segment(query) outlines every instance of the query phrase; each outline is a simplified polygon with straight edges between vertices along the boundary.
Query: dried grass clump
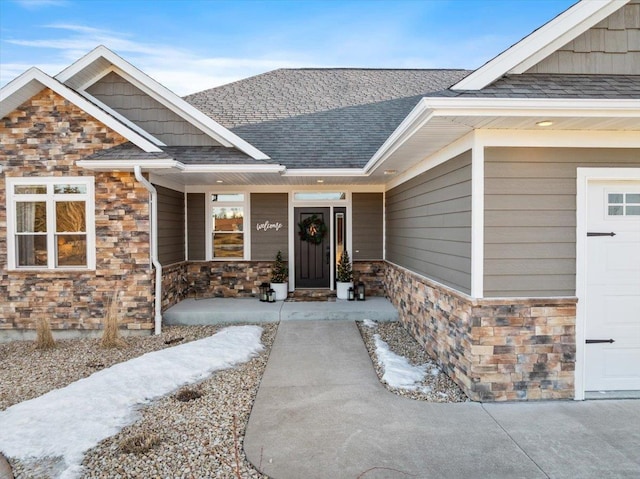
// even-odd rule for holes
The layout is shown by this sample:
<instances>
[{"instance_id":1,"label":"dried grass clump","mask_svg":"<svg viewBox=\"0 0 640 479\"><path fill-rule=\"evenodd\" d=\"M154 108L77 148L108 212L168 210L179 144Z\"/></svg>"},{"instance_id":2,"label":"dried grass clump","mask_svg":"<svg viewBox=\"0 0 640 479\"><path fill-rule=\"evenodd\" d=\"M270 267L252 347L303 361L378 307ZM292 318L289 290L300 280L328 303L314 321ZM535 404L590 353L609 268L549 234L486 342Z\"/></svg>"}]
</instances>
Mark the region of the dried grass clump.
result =
<instances>
[{"instance_id":1,"label":"dried grass clump","mask_svg":"<svg viewBox=\"0 0 640 479\"><path fill-rule=\"evenodd\" d=\"M186 402L191 401L199 398L203 396L201 392L195 389L185 388L178 392L174 397L177 401Z\"/></svg>"},{"instance_id":2,"label":"dried grass clump","mask_svg":"<svg viewBox=\"0 0 640 479\"><path fill-rule=\"evenodd\" d=\"M35 348L41 350L46 350L54 348L56 346L55 341L53 337L50 325L48 320L42 317L39 317L36 323L36 330L37 336L35 344Z\"/></svg>"},{"instance_id":3,"label":"dried grass clump","mask_svg":"<svg viewBox=\"0 0 640 479\"><path fill-rule=\"evenodd\" d=\"M108 299L106 303L106 313L103 321L104 327L103 335L101 341L101 346L104 348L120 348L126 346L126 344L120 336L118 325L118 299L120 295L120 291L116 291L111 298Z\"/></svg>"},{"instance_id":4,"label":"dried grass clump","mask_svg":"<svg viewBox=\"0 0 640 479\"><path fill-rule=\"evenodd\" d=\"M157 434L153 432L142 432L142 433L122 439L119 443L118 446L121 452L128 454L141 454L148 451L162 442L162 438Z\"/></svg>"}]
</instances>

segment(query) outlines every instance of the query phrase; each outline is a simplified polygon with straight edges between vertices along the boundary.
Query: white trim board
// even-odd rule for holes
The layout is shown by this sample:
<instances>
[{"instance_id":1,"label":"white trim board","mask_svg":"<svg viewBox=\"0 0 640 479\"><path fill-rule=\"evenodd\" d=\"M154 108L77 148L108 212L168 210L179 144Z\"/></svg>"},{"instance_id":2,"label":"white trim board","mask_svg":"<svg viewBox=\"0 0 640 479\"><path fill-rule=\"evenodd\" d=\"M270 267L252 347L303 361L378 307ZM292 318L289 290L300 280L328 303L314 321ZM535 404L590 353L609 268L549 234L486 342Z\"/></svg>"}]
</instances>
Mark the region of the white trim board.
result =
<instances>
[{"instance_id":1,"label":"white trim board","mask_svg":"<svg viewBox=\"0 0 640 479\"><path fill-rule=\"evenodd\" d=\"M585 370L584 366L586 349L585 347L586 307L585 295L586 291L587 255L586 251L587 245L587 194L589 181L596 180L640 180L640 168L622 168L604 167L600 168L584 167L577 167L576 222L576 294L578 299L576 311L576 346L575 383L575 400L585 400Z\"/></svg>"}]
</instances>

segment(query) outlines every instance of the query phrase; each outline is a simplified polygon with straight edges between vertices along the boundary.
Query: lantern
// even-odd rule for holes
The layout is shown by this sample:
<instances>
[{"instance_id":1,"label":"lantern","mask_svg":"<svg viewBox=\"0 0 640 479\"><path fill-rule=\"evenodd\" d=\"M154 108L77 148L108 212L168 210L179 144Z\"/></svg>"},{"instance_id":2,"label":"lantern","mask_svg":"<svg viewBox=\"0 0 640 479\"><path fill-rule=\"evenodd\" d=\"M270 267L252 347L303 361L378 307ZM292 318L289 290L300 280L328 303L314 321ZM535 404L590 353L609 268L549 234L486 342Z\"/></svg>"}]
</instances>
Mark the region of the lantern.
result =
<instances>
[{"instance_id":1,"label":"lantern","mask_svg":"<svg viewBox=\"0 0 640 479\"><path fill-rule=\"evenodd\" d=\"M275 303L276 301L276 299L275 290L271 289L269 289L267 293L267 301L270 303Z\"/></svg>"},{"instance_id":2,"label":"lantern","mask_svg":"<svg viewBox=\"0 0 640 479\"><path fill-rule=\"evenodd\" d=\"M355 292L353 287L349 287L348 290L348 295L347 297L348 301L354 301L355 299Z\"/></svg>"},{"instance_id":3,"label":"lantern","mask_svg":"<svg viewBox=\"0 0 640 479\"><path fill-rule=\"evenodd\" d=\"M359 282L357 286L357 290L356 295L358 301L364 301L365 299L365 286L363 282Z\"/></svg>"},{"instance_id":4,"label":"lantern","mask_svg":"<svg viewBox=\"0 0 640 479\"><path fill-rule=\"evenodd\" d=\"M261 302L267 302L268 300L268 292L270 288L270 284L264 282L260 285L259 290L259 297Z\"/></svg>"}]
</instances>

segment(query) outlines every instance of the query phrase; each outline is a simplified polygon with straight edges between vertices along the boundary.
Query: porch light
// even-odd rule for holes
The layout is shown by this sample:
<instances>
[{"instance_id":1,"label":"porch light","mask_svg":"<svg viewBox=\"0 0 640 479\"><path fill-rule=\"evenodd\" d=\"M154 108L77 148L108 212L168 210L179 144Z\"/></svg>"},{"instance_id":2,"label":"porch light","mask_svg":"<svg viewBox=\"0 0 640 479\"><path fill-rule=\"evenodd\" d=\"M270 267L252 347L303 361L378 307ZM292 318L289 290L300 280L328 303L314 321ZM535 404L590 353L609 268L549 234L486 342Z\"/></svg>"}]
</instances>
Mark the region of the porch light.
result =
<instances>
[{"instance_id":1,"label":"porch light","mask_svg":"<svg viewBox=\"0 0 640 479\"><path fill-rule=\"evenodd\" d=\"M362 281L357 284L357 300L360 301L365 301L366 297L365 296L365 285Z\"/></svg>"},{"instance_id":2,"label":"porch light","mask_svg":"<svg viewBox=\"0 0 640 479\"><path fill-rule=\"evenodd\" d=\"M267 293L267 301L270 303L274 303L276 302L275 291L276 290L270 289L269 289Z\"/></svg>"},{"instance_id":3,"label":"porch light","mask_svg":"<svg viewBox=\"0 0 640 479\"><path fill-rule=\"evenodd\" d=\"M547 120L543 120L545 121L540 121L536 123L537 126L542 127L546 127L551 126L553 125L553 121Z\"/></svg>"},{"instance_id":4,"label":"porch light","mask_svg":"<svg viewBox=\"0 0 640 479\"><path fill-rule=\"evenodd\" d=\"M270 288L270 287L269 283L264 283L264 282L260 285L259 289L260 293L259 292L259 297L261 302L267 302L268 300L268 292Z\"/></svg>"},{"instance_id":5,"label":"porch light","mask_svg":"<svg viewBox=\"0 0 640 479\"><path fill-rule=\"evenodd\" d=\"M348 290L348 295L347 297L348 301L354 301L355 299L355 292L353 287L349 287Z\"/></svg>"}]
</instances>

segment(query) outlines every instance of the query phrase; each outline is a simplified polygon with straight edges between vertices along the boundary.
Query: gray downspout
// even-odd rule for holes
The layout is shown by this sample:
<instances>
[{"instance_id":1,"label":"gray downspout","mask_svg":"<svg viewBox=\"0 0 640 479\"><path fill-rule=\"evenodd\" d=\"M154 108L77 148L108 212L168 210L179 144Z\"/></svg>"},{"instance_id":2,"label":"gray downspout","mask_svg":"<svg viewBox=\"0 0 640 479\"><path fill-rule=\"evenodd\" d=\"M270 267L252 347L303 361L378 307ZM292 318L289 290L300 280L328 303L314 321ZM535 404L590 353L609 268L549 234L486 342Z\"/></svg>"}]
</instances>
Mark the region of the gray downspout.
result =
<instances>
[{"instance_id":1,"label":"gray downspout","mask_svg":"<svg viewBox=\"0 0 640 479\"><path fill-rule=\"evenodd\" d=\"M157 191L153 185L142 176L141 166L135 164L134 168L135 178L148 190L151 195L150 232L151 254L151 261L155 269L155 296L154 300L155 318L155 334L158 335L161 333L162 318L162 266L158 260L157 233L158 224L157 219Z\"/></svg>"}]
</instances>

